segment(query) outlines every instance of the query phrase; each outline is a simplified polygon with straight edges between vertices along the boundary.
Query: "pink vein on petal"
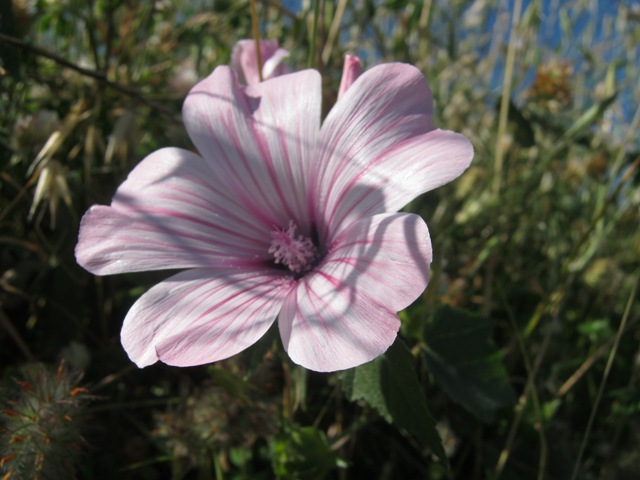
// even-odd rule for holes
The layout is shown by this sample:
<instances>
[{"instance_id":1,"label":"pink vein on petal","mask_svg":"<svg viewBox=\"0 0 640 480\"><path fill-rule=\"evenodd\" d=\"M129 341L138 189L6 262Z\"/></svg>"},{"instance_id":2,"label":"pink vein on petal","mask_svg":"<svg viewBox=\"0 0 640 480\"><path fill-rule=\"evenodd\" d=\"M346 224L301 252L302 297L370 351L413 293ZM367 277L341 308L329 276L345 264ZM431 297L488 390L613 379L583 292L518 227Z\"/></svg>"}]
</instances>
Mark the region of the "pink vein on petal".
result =
<instances>
[{"instance_id":1,"label":"pink vein on petal","mask_svg":"<svg viewBox=\"0 0 640 480\"><path fill-rule=\"evenodd\" d=\"M272 271L245 270L240 273L234 269L199 269L182 272L155 286L138 300L125 319L122 334L123 345L133 360L141 366L149 365L159 359L166 363L185 366L211 362L237 353L261 337L277 315L284 297L291 286Z\"/></svg>"}]
</instances>

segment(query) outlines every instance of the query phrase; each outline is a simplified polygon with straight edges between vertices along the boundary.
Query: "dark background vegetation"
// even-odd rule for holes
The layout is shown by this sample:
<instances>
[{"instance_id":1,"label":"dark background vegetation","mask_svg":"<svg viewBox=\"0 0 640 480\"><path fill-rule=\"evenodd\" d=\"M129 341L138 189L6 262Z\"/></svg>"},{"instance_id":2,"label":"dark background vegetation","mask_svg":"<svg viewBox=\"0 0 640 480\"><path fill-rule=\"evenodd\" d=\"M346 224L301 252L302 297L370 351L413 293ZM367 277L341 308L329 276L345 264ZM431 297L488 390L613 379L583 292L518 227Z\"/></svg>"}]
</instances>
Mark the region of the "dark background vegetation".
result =
<instances>
[{"instance_id":1,"label":"dark background vegetation","mask_svg":"<svg viewBox=\"0 0 640 480\"><path fill-rule=\"evenodd\" d=\"M403 313L402 342L377 362L339 375L304 371L289 361L274 331L242 355L214 365L180 369L159 364L139 371L128 359L119 342L120 325L129 307L147 288L167 276L167 272L96 278L78 267L73 256L80 217L92 203L108 204L116 188L141 158L163 146L191 147L180 118L181 103L192 84L228 60L235 41L252 36L248 1L2 0L0 10L0 478L158 479L259 478L492 479L636 479L640 473L639 304L637 294L640 260L638 164L640 11L636 2L580 1L419 0L321 2L316 14L315 2L257 1L262 37L278 39L291 53L287 63L295 70L311 64L324 74L325 113L335 101L344 53L358 53L366 67L388 61L412 62L422 70L433 88L437 126L465 133L477 151L472 167L454 183L417 199L409 206L429 223L434 249L431 283L422 298ZM444 446L437 460L439 441L430 435L429 408ZM316 20L316 50L309 55Z\"/></svg>"}]
</instances>

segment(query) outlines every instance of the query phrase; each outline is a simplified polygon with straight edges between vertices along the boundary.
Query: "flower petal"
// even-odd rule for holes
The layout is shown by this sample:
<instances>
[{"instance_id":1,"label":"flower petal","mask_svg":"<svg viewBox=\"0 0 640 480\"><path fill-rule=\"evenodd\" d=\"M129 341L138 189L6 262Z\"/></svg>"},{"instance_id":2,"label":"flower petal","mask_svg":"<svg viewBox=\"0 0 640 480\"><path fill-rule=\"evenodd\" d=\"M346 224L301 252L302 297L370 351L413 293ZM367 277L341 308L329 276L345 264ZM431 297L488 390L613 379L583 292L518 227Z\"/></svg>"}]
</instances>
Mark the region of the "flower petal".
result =
<instances>
[{"instance_id":1,"label":"flower petal","mask_svg":"<svg viewBox=\"0 0 640 480\"><path fill-rule=\"evenodd\" d=\"M185 150L174 148L167 148L152 153L141 162L118 189L111 206L94 206L83 216L76 251L76 258L79 264L94 274L102 275L126 272L226 265L257 265L268 260L269 230L262 228L245 215L232 198L224 191L210 165L201 158Z\"/></svg>"},{"instance_id":2,"label":"flower petal","mask_svg":"<svg viewBox=\"0 0 640 480\"><path fill-rule=\"evenodd\" d=\"M293 361L307 368L318 371L334 371L353 367L369 361L382 354L393 343L400 325L396 312L408 306L422 293L428 282L431 259L431 246L427 226L421 218L413 214L397 213L379 215L355 223L341 233L324 262L314 271L299 281L297 288L289 292L279 318L279 327L284 346Z\"/></svg>"},{"instance_id":3,"label":"flower petal","mask_svg":"<svg viewBox=\"0 0 640 480\"><path fill-rule=\"evenodd\" d=\"M232 50L231 57L231 63L233 68L238 74L240 83L247 85L254 85L260 83L260 78L258 72L258 62L256 44L255 39L244 39L237 41ZM286 73L281 61L289 55L289 51L279 48L278 40L268 40L260 39L260 45L261 57L263 64L263 80Z\"/></svg>"},{"instance_id":4,"label":"flower petal","mask_svg":"<svg viewBox=\"0 0 640 480\"><path fill-rule=\"evenodd\" d=\"M287 66L282 63L285 58L289 56L289 52L286 50L281 48L277 48L272 54L269 58L264 61L263 70L263 80L266 80L287 73Z\"/></svg>"},{"instance_id":5,"label":"flower petal","mask_svg":"<svg viewBox=\"0 0 640 480\"><path fill-rule=\"evenodd\" d=\"M275 319L290 285L284 282L281 275L274 272L244 271L212 269L191 269L173 276L150 289L132 307L125 318L121 334L122 343L130 358L141 368L159 361L176 366L193 366L225 359L247 348L261 338Z\"/></svg>"},{"instance_id":6,"label":"flower petal","mask_svg":"<svg viewBox=\"0 0 640 480\"><path fill-rule=\"evenodd\" d=\"M362 73L362 69L359 57L347 53L344 60L343 71L338 93L338 99L342 97L355 81Z\"/></svg>"},{"instance_id":7,"label":"flower petal","mask_svg":"<svg viewBox=\"0 0 640 480\"><path fill-rule=\"evenodd\" d=\"M308 168L319 131L321 100L321 77L315 70L302 71L282 76L245 88L239 86L232 71L223 66L217 68L209 77L194 87L186 99L183 110L183 117L190 137L204 158L210 162L235 199L250 216L269 228L286 226L293 219L305 235L310 235L309 210L312 204L307 197Z\"/></svg>"},{"instance_id":8,"label":"flower petal","mask_svg":"<svg viewBox=\"0 0 640 480\"><path fill-rule=\"evenodd\" d=\"M312 177L317 179L313 187L314 195L319 198L325 222L319 226L323 234L332 234L355 219L379 213L397 211L418 195L444 184L459 176L469 165L473 155L472 145L463 135L435 129L432 123L432 98L427 82L418 69L407 64L384 64L373 68L361 75L335 105L322 126L318 156Z\"/></svg>"}]
</instances>

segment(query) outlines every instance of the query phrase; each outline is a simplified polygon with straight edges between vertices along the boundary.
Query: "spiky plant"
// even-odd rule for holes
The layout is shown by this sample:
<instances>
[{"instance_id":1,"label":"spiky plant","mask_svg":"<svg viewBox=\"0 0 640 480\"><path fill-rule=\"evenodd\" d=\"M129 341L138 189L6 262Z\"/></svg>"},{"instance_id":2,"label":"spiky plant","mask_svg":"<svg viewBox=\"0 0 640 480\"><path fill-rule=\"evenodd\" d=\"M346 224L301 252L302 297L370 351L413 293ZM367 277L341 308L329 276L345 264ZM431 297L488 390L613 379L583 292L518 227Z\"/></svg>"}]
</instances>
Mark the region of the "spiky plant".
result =
<instances>
[{"instance_id":1,"label":"spiky plant","mask_svg":"<svg viewBox=\"0 0 640 480\"><path fill-rule=\"evenodd\" d=\"M38 363L31 363L20 369L20 377L12 379L1 393L0 400L2 407L0 411L0 475L3 480L11 478L44 480L49 479L72 479L76 477L75 463L80 455L84 441L81 435L83 406L89 398L88 390L78 386L82 372L71 372L61 363L57 369Z\"/></svg>"}]
</instances>

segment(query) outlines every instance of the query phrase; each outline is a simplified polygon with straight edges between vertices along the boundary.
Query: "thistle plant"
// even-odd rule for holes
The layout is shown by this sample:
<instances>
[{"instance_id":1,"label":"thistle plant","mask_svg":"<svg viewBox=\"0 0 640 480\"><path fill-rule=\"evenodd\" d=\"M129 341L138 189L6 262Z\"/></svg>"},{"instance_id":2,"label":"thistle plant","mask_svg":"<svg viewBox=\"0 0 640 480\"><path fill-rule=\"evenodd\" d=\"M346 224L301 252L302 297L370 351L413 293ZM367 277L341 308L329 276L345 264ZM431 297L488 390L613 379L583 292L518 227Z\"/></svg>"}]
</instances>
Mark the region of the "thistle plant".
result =
<instances>
[{"instance_id":1,"label":"thistle plant","mask_svg":"<svg viewBox=\"0 0 640 480\"><path fill-rule=\"evenodd\" d=\"M71 372L61 363L56 370L39 363L31 363L22 368L20 372L2 392L0 419L0 473L3 479L13 478L20 479L71 479L76 477L76 462L81 453L84 441L81 435L83 412L83 407L89 398L87 390L78 386L82 372Z\"/></svg>"}]
</instances>

